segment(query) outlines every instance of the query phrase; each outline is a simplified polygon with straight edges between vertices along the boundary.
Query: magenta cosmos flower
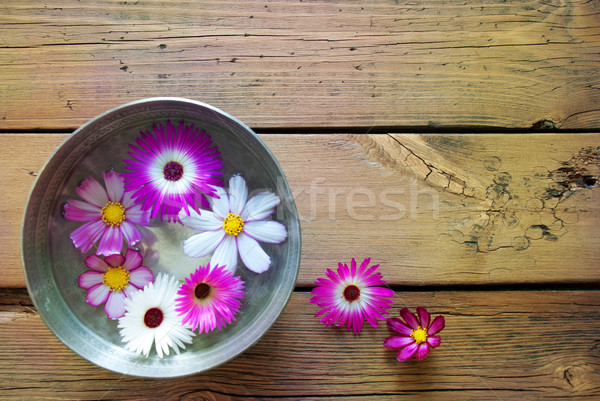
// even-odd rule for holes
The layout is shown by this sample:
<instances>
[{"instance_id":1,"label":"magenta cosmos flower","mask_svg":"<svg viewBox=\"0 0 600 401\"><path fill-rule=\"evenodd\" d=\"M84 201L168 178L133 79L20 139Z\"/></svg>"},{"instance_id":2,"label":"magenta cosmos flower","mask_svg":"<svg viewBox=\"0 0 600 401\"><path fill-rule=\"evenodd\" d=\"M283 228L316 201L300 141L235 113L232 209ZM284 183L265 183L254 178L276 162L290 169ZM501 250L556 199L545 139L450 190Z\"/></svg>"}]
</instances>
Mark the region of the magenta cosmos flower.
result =
<instances>
[{"instance_id":1,"label":"magenta cosmos flower","mask_svg":"<svg viewBox=\"0 0 600 401\"><path fill-rule=\"evenodd\" d=\"M357 270L357 263L353 257L350 269L347 264L339 263L337 274L328 268L326 274L329 279L321 278L314 282L317 286L310 292L314 295L309 301L322 308L315 316L325 315L320 321L327 326L335 325L340 326L347 325L347 331L353 330L357 334L361 332L365 318L373 327L377 327L377 319L383 319L394 301L387 299L395 294L391 289L378 286L386 284L380 272L375 272L380 265L373 265L368 269L370 258L365 259Z\"/></svg>"},{"instance_id":2,"label":"magenta cosmos flower","mask_svg":"<svg viewBox=\"0 0 600 401\"><path fill-rule=\"evenodd\" d=\"M404 320L396 317L387 319L387 324L390 329L400 334L390 336L384 340L384 347L394 349L401 348L397 355L397 360L402 362L408 360L416 353L416 358L420 360L424 359L430 351L430 348L438 347L441 343L440 337L435 335L445 327L445 320L443 316L438 316L430 323L430 313L424 307L417 307L418 318L406 308L400 309L400 315Z\"/></svg>"},{"instance_id":3,"label":"magenta cosmos flower","mask_svg":"<svg viewBox=\"0 0 600 401\"><path fill-rule=\"evenodd\" d=\"M151 210L151 218L160 215L161 220L178 221L178 213L183 208L189 215L189 208L195 209L209 204L202 194L216 196L214 186L222 187L222 181L214 176L222 175L223 164L219 156L216 146L212 146L212 140L203 130L199 132L193 125L186 126L182 120L177 129L169 120L165 125L155 124L152 131L142 132L136 142L137 146L131 144L130 159L124 160L125 169L130 170L123 175L125 179L125 190L134 192L133 196L136 201L142 202L142 210Z\"/></svg>"},{"instance_id":4,"label":"magenta cosmos flower","mask_svg":"<svg viewBox=\"0 0 600 401\"><path fill-rule=\"evenodd\" d=\"M123 246L123 237L129 246L132 246L143 238L141 234L134 224L145 226L149 224L150 213L142 211L141 206L136 204L131 198L131 194L124 191L123 179L120 174L112 171L102 174L106 189L94 177L87 177L75 191L84 200L69 199L64 207L66 219L81 222L88 222L72 232L70 236L75 247L83 253L88 252L99 239L97 254L106 256L120 253Z\"/></svg>"},{"instance_id":5,"label":"magenta cosmos flower","mask_svg":"<svg viewBox=\"0 0 600 401\"><path fill-rule=\"evenodd\" d=\"M287 237L287 232L284 225L268 218L280 202L279 196L267 191L259 193L248 199L248 188L244 179L238 174L229 179L229 188L227 192L222 188L217 188L218 198L211 198L212 211L202 210L200 214L194 211L188 215L183 209L179 214L182 224L202 232L194 235L185 241L183 247L184 253L191 257L203 257L214 251L209 264L225 266L232 272L236 271L238 260L238 254L247 268L257 273L261 273L267 270L271 263L271 259L258 243L282 243Z\"/></svg>"},{"instance_id":6,"label":"magenta cosmos flower","mask_svg":"<svg viewBox=\"0 0 600 401\"><path fill-rule=\"evenodd\" d=\"M175 301L177 314L182 317L182 324L191 326L192 331L199 327L199 333L212 331L216 328L220 330L235 319L234 315L238 312L241 304L240 300L244 295L244 284L240 277L233 277L232 273L224 267L216 265L211 269L210 264L205 267L201 266L180 286Z\"/></svg>"},{"instance_id":7,"label":"magenta cosmos flower","mask_svg":"<svg viewBox=\"0 0 600 401\"><path fill-rule=\"evenodd\" d=\"M123 316L125 312L124 300L138 290L143 288L146 284L153 282L153 274L150 269L142 265L142 257L138 251L129 248L124 257L120 254L115 254L108 256L103 259L96 255L90 255L85 260L85 265L92 270L85 272L79 276L78 283L82 289L88 290L86 300L91 306L98 306L105 303L105 312L110 319L117 319Z\"/></svg>"}]
</instances>

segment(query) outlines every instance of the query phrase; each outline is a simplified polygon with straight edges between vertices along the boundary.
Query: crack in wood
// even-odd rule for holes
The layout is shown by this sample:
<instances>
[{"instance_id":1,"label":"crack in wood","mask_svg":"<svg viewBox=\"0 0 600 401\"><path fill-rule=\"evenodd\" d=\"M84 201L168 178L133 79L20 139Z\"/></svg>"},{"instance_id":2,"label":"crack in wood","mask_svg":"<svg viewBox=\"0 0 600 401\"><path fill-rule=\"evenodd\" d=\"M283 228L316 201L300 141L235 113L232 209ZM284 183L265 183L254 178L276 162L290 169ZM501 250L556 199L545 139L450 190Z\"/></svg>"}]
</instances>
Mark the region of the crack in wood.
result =
<instances>
[{"instance_id":1,"label":"crack in wood","mask_svg":"<svg viewBox=\"0 0 600 401\"><path fill-rule=\"evenodd\" d=\"M450 222L448 229L443 235L452 242L462 244L476 253L487 253L507 249L523 251L529 248L534 240L556 241L569 231L565 227L578 221L577 211L571 211L564 203L578 191L596 188L600 173L599 163L600 157L600 148L592 147L582 149L568 161L561 163L561 167L553 171L532 171L530 175L520 177L523 182L516 182L508 171L502 171L502 160L496 156L486 158L483 162L485 170L495 174L485 190L478 187L471 188L467 182L471 179L466 174L463 178L450 171L455 168L441 155L437 155L441 164L447 164L451 168L439 167L429 159L413 149L396 136L389 134L382 138L378 135L368 135L368 142L362 137L356 141L382 166L392 168L396 171L408 171L418 179L439 191L453 194L479 202L486 207L476 215L472 215L467 222ZM533 216L540 216L544 222L535 222ZM482 182L475 185L486 185ZM390 145L396 146L396 151Z\"/></svg>"}]
</instances>

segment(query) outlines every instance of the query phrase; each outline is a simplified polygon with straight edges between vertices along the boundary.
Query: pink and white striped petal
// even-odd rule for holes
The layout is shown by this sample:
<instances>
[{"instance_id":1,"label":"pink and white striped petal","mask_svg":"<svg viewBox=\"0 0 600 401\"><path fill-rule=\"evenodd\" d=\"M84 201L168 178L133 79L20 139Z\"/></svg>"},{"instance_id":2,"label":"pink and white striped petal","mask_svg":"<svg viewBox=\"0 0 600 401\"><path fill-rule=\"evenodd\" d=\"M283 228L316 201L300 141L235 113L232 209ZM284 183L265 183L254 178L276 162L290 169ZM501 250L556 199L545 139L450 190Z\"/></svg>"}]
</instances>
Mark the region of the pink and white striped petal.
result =
<instances>
[{"instance_id":1,"label":"pink and white striped petal","mask_svg":"<svg viewBox=\"0 0 600 401\"><path fill-rule=\"evenodd\" d=\"M113 202L121 202L124 192L124 188L123 179L120 174L116 173L113 169L107 173L103 172L102 174L109 200Z\"/></svg>"},{"instance_id":2,"label":"pink and white striped petal","mask_svg":"<svg viewBox=\"0 0 600 401\"><path fill-rule=\"evenodd\" d=\"M126 252L124 261L121 265L124 269L129 271L138 268L142 263L143 259L140 253L137 251L133 249L128 249Z\"/></svg>"},{"instance_id":3,"label":"pink and white striped petal","mask_svg":"<svg viewBox=\"0 0 600 401\"><path fill-rule=\"evenodd\" d=\"M151 282L153 282L154 277L151 270L145 266L142 266L130 271L129 280L130 284L134 286L138 289L142 289L146 285Z\"/></svg>"},{"instance_id":4,"label":"pink and white striped petal","mask_svg":"<svg viewBox=\"0 0 600 401\"><path fill-rule=\"evenodd\" d=\"M101 218L101 208L81 200L73 199L69 199L64 207L65 213L65 218L69 220L76 221L87 221L96 220Z\"/></svg>"},{"instance_id":5,"label":"pink and white striped petal","mask_svg":"<svg viewBox=\"0 0 600 401\"><path fill-rule=\"evenodd\" d=\"M110 293L110 288L106 285L102 284L98 284L91 288L88 292L86 296L86 300L90 305L94 306L98 306L106 302L108 298Z\"/></svg>"},{"instance_id":6,"label":"pink and white striped petal","mask_svg":"<svg viewBox=\"0 0 600 401\"><path fill-rule=\"evenodd\" d=\"M120 253L122 249L123 243L123 239L122 232L119 227L115 226L107 226L105 231L99 243L98 247L97 254L102 255L108 256L114 254Z\"/></svg>"},{"instance_id":7,"label":"pink and white striped petal","mask_svg":"<svg viewBox=\"0 0 600 401\"><path fill-rule=\"evenodd\" d=\"M102 273L107 271L109 267L109 265L101 258L95 254L91 255L90 255L85 259L84 264L89 268Z\"/></svg>"},{"instance_id":8,"label":"pink and white striped petal","mask_svg":"<svg viewBox=\"0 0 600 401\"><path fill-rule=\"evenodd\" d=\"M108 317L113 320L119 319L121 317L125 314L125 306L124 301L126 297L122 291L111 291L107 301L106 302L104 310Z\"/></svg>"},{"instance_id":9,"label":"pink and white striped petal","mask_svg":"<svg viewBox=\"0 0 600 401\"><path fill-rule=\"evenodd\" d=\"M103 277L101 272L91 270L85 272L80 275L78 279L78 283L79 287L84 288L82 289L88 290L94 286L103 283Z\"/></svg>"},{"instance_id":10,"label":"pink and white striped petal","mask_svg":"<svg viewBox=\"0 0 600 401\"><path fill-rule=\"evenodd\" d=\"M99 181L92 177L87 177L82 183L76 190L76 193L83 199L87 202L101 208L105 206L109 201L108 195L106 191Z\"/></svg>"}]
</instances>

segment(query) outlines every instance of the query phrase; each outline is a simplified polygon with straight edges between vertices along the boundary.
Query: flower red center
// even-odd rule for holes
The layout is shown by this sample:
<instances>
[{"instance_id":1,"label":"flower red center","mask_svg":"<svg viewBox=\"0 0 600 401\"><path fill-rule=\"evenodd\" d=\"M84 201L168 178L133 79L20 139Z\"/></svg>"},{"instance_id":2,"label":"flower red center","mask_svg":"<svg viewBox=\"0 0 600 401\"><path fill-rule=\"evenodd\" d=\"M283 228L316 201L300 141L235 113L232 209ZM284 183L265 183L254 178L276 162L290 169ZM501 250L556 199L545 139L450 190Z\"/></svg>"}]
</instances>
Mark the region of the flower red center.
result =
<instances>
[{"instance_id":1,"label":"flower red center","mask_svg":"<svg viewBox=\"0 0 600 401\"><path fill-rule=\"evenodd\" d=\"M201 300L207 298L209 295L211 291L211 286L206 283L201 283L196 286L194 290L194 294L196 298Z\"/></svg>"},{"instance_id":2,"label":"flower red center","mask_svg":"<svg viewBox=\"0 0 600 401\"><path fill-rule=\"evenodd\" d=\"M180 163L173 161L169 161L165 166L163 170L164 178L169 181L178 181L183 175L183 167Z\"/></svg>"},{"instance_id":3,"label":"flower red center","mask_svg":"<svg viewBox=\"0 0 600 401\"><path fill-rule=\"evenodd\" d=\"M348 302L352 302L357 300L360 296L360 289L355 285L347 285L343 292L344 297Z\"/></svg>"},{"instance_id":4,"label":"flower red center","mask_svg":"<svg viewBox=\"0 0 600 401\"><path fill-rule=\"evenodd\" d=\"M144 322L146 326L150 328L154 328L159 327L163 320L163 312L158 308L154 307L147 310L144 316Z\"/></svg>"}]
</instances>

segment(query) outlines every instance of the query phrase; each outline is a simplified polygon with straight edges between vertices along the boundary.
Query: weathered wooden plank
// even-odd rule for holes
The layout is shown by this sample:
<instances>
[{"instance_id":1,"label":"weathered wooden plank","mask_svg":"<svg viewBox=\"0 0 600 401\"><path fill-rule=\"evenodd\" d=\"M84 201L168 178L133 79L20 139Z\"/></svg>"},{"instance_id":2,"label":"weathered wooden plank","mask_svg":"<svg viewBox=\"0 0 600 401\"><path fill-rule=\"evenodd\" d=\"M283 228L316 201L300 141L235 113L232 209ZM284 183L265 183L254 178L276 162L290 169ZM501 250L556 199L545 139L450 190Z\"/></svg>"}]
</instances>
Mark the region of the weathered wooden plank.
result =
<instances>
[{"instance_id":1,"label":"weathered wooden plank","mask_svg":"<svg viewBox=\"0 0 600 401\"><path fill-rule=\"evenodd\" d=\"M212 103L255 127L469 125L474 126L529 127L541 121L544 126L566 128L600 128L600 74L596 68L600 59L600 14L596 1L539 1L499 2L487 0L474 2L430 1L410 2L350 1L234 1L179 2L177 7L165 7L160 0L78 2L71 0L32 1L6 0L0 14L0 105L0 129L75 128L95 115L127 101L156 96L181 96Z\"/></svg>"},{"instance_id":2,"label":"weathered wooden plank","mask_svg":"<svg viewBox=\"0 0 600 401\"><path fill-rule=\"evenodd\" d=\"M338 262L369 257L380 265L386 279L393 285L493 284L530 283L596 283L600 281L598 237L600 209L597 180L600 176L600 134L541 134L423 135L410 134L372 135L287 135L263 134L262 138L274 153L284 170L292 189L301 218L303 241L302 260L298 285L307 286ZM0 184L2 191L0 218L4 223L0 228L0 281L3 286L24 287L18 246L21 217L27 194L41 165L66 135L7 135L0 136Z\"/></svg>"},{"instance_id":3,"label":"weathered wooden plank","mask_svg":"<svg viewBox=\"0 0 600 401\"><path fill-rule=\"evenodd\" d=\"M385 325L365 328L358 337L339 328L324 328L313 316L317 307L308 304L309 293L295 293L279 320L260 342L238 358L209 372L182 379L164 380L148 380L118 375L92 365L70 351L53 336L36 313L22 306L3 305L0 311L0 391L5 399L59 398L66 399L174 399L197 397L208 399L245 399L253 397L311 398L354 395L359 399L388 399L393 395L420 396L427 398L452 392L456 399L538 399L577 396L600 397L600 294L596 291L500 292L436 292L397 293L393 314L398 313L398 307L424 305L434 314L445 314L447 327L440 333L443 344L424 361L396 362L394 351L382 348L382 341L391 333Z\"/></svg>"}]
</instances>

